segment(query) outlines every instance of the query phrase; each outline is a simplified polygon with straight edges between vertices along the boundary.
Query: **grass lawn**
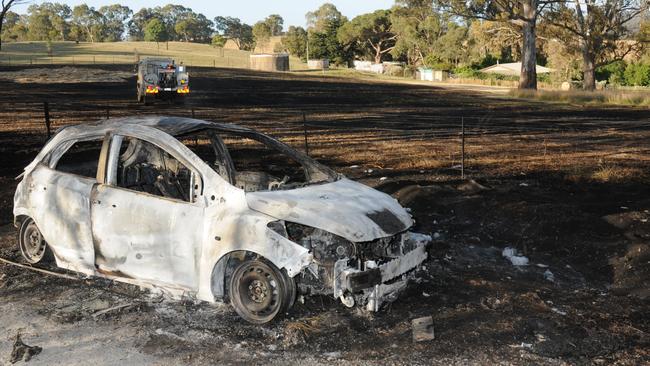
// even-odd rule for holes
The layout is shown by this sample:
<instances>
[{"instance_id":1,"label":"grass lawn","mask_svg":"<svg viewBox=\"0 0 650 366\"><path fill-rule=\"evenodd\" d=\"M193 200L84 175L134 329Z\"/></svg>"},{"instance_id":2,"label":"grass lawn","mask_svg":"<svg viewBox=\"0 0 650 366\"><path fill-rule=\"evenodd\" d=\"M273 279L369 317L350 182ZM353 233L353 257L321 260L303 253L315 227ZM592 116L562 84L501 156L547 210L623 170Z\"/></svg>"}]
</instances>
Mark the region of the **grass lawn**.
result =
<instances>
[{"instance_id":1,"label":"grass lawn","mask_svg":"<svg viewBox=\"0 0 650 366\"><path fill-rule=\"evenodd\" d=\"M3 43L0 53L0 64L20 65L30 64L115 64L134 63L138 56L169 56L174 58L178 63L182 62L189 66L248 68L250 52L232 49L217 48L210 45L184 42L163 42L159 43L153 42L99 42L95 43L81 42L53 42L51 56L49 55L46 42L19 42L15 43ZM291 57L292 69L306 68L298 59Z\"/></svg>"}]
</instances>

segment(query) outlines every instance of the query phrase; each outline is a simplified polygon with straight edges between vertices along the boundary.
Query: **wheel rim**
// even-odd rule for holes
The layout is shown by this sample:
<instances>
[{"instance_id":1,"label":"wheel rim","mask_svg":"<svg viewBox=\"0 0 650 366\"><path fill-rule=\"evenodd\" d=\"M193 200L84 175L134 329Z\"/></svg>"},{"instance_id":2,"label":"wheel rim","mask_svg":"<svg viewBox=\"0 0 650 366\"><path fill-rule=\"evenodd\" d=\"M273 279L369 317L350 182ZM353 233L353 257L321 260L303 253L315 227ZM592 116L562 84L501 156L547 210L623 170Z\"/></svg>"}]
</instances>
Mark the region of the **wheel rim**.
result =
<instances>
[{"instance_id":1,"label":"wheel rim","mask_svg":"<svg viewBox=\"0 0 650 366\"><path fill-rule=\"evenodd\" d=\"M233 304L238 313L247 321L255 323L264 323L272 320L282 307L284 290L278 277L276 272L266 264L259 261L253 261L242 264L234 274L232 283L235 287L236 292L234 293Z\"/></svg>"},{"instance_id":2,"label":"wheel rim","mask_svg":"<svg viewBox=\"0 0 650 366\"><path fill-rule=\"evenodd\" d=\"M37 263L44 257L47 245L35 223L31 221L24 230L21 240L21 252L26 260L31 263Z\"/></svg>"}]
</instances>

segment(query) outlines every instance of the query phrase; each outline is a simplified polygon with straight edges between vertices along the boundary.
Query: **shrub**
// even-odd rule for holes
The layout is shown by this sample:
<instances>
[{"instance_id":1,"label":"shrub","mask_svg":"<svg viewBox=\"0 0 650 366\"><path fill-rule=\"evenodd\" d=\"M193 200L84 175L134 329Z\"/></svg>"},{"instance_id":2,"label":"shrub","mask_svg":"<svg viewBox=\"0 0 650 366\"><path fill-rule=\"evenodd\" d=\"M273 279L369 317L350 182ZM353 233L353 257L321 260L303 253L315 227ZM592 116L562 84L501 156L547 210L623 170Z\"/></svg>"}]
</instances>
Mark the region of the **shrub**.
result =
<instances>
[{"instance_id":1,"label":"shrub","mask_svg":"<svg viewBox=\"0 0 650 366\"><path fill-rule=\"evenodd\" d=\"M650 64L637 63L635 64L629 64L626 68L624 74L625 81L627 85L640 86L650 86Z\"/></svg>"},{"instance_id":2,"label":"shrub","mask_svg":"<svg viewBox=\"0 0 650 366\"><path fill-rule=\"evenodd\" d=\"M623 61L616 61L611 63L604 66L599 67L596 71L596 80L607 80L609 84L618 85L625 85L625 77L626 63Z\"/></svg>"}]
</instances>

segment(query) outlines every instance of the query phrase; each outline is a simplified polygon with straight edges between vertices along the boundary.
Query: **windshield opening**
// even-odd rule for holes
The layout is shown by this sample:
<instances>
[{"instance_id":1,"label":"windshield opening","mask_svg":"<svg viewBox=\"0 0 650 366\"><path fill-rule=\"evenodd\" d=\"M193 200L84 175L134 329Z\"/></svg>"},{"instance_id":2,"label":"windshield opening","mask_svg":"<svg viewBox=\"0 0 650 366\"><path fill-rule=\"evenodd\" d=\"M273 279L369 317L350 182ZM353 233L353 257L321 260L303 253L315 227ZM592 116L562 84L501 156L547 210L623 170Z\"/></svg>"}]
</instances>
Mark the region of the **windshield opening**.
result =
<instances>
[{"instance_id":1,"label":"windshield opening","mask_svg":"<svg viewBox=\"0 0 650 366\"><path fill-rule=\"evenodd\" d=\"M337 177L336 173L305 155L274 139L264 135L249 131L239 133L218 131L211 129L207 129L179 136L178 139L221 176L235 186L249 192L258 191L292 189L312 184L336 181Z\"/></svg>"}]
</instances>

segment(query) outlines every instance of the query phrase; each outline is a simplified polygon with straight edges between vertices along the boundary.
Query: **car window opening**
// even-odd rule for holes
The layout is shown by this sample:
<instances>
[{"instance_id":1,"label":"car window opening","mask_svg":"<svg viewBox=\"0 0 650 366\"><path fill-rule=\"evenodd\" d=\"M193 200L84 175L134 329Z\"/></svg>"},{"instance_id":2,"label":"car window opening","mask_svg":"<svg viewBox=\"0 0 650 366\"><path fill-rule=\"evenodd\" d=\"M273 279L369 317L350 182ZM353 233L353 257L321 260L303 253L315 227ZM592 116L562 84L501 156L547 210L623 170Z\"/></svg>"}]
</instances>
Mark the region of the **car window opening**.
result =
<instances>
[{"instance_id":1,"label":"car window opening","mask_svg":"<svg viewBox=\"0 0 650 366\"><path fill-rule=\"evenodd\" d=\"M125 138L120 148L117 173L117 186L124 188L168 198L177 199L190 202L191 182L192 171L171 155L156 145L136 138Z\"/></svg>"},{"instance_id":2,"label":"car window opening","mask_svg":"<svg viewBox=\"0 0 650 366\"><path fill-rule=\"evenodd\" d=\"M98 164L103 141L101 138L97 140L87 141L77 141L61 156L56 164L55 169L61 172L74 174L95 179L97 174Z\"/></svg>"}]
</instances>

